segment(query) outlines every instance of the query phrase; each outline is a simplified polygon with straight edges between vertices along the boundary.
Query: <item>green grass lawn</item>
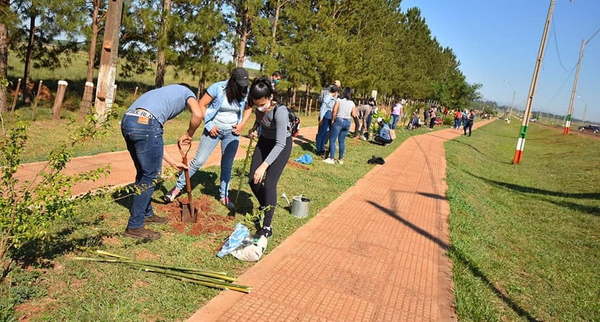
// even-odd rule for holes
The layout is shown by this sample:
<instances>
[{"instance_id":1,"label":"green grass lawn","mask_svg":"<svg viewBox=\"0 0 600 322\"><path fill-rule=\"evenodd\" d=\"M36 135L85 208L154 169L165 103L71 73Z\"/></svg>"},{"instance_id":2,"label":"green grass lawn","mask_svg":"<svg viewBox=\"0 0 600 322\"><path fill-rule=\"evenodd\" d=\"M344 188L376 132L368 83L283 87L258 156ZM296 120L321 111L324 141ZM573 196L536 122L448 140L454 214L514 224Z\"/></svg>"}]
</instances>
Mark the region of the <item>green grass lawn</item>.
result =
<instances>
[{"instance_id":1,"label":"green grass lawn","mask_svg":"<svg viewBox=\"0 0 600 322\"><path fill-rule=\"evenodd\" d=\"M142 243L120 236L128 219L127 200L114 201L112 195L79 205L79 215L55 227L55 234L47 241L32 244L22 256L24 262L32 261L29 270L14 272L13 280L18 281L11 289L10 298L26 302L17 307L17 316L23 317L31 313L34 320L62 321L117 320L181 320L187 317L218 293L218 291L135 270L125 266L79 262L71 260L73 256L88 255L97 248L142 259L228 272L238 275L251 265L236 260L230 256L220 259L215 256L228 232L195 236L177 232L169 225L155 226L163 235L162 239L148 243ZM302 194L312 199L309 219L295 219L286 210L278 207L274 219L274 235L269 244L268 251L272 250L297 229L351 186L374 166L365 162L373 155L385 157L411 135L421 134L427 130L398 130L398 137L392 145L384 147L349 138L347 144L347 157L344 165L328 165L318 161L307 170L287 166L278 187L280 194L284 192L289 196ZM238 214L234 220L227 220L227 210L215 200L218 193L218 167L210 167L192 182L199 184L194 191L195 196L208 195L214 206L216 216L226 225L231 227L244 216ZM240 199L244 209L248 210L257 204L250 192L249 188L245 183ZM311 145L305 144L294 148L292 159L311 150ZM165 185L166 189L172 187L174 181L171 177ZM159 191L153 197L158 198L164 193ZM235 167L241 166L241 161L236 161ZM234 187L239 183L235 178Z\"/></svg>"},{"instance_id":2,"label":"green grass lawn","mask_svg":"<svg viewBox=\"0 0 600 322\"><path fill-rule=\"evenodd\" d=\"M523 162L517 166L510 163L513 156L519 125L517 121L508 126L503 122L495 122L475 132L471 138L463 137L446 143L448 166L448 197L451 207L450 225L452 246L449 252L454 264L453 273L457 312L460 319L478 321L533 320L556 321L600 321L600 140L575 135L563 136L556 130L532 124L528 134Z\"/></svg>"}]
</instances>

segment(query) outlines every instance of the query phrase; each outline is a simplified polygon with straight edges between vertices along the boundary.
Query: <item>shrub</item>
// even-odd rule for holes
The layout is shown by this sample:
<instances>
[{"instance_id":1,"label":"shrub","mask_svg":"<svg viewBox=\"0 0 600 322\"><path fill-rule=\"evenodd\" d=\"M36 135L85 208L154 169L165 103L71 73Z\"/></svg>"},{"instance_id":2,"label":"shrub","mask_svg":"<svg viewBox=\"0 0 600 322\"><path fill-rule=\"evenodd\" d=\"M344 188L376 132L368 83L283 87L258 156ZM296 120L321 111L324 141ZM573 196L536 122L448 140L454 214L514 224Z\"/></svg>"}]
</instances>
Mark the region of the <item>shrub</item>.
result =
<instances>
[{"instance_id":1,"label":"shrub","mask_svg":"<svg viewBox=\"0 0 600 322\"><path fill-rule=\"evenodd\" d=\"M66 175L63 171L72 157L72 150L76 145L106 133L106 128L109 122L99 122L94 116L89 116L83 126L77 127L66 141L58 146L50 152L46 166L32 179L25 180L19 179L15 176L18 169L22 162L21 155L27 140L27 124L19 123L7 130L3 128L0 134L0 272L0 282L4 281L15 260L15 256L24 245L33 240L43 240L48 237L49 228L59 219L71 217L74 213L76 199L72 197L71 189L76 183L94 180L107 173L109 169L101 168L86 172L73 175ZM110 113L109 118L114 117L114 113Z\"/></svg>"}]
</instances>

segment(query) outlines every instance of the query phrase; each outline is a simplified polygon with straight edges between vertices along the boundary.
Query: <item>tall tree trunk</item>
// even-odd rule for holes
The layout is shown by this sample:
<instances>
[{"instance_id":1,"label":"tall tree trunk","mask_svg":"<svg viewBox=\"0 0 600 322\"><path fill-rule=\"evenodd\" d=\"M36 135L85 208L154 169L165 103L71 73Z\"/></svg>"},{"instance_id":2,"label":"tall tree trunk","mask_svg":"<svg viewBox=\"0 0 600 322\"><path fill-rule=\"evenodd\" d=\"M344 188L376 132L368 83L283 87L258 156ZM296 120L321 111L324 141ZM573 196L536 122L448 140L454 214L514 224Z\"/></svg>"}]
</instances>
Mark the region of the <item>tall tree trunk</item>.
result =
<instances>
[{"instance_id":1,"label":"tall tree trunk","mask_svg":"<svg viewBox=\"0 0 600 322\"><path fill-rule=\"evenodd\" d=\"M273 23L272 28L272 43L270 48L269 49L269 55L272 56L274 55L274 51L276 44L276 38L277 28L280 12L281 7L280 2L282 0L277 0L275 10L275 14Z\"/></svg>"},{"instance_id":2,"label":"tall tree trunk","mask_svg":"<svg viewBox=\"0 0 600 322\"><path fill-rule=\"evenodd\" d=\"M92 25L92 33L90 39L88 54L88 60L87 69L86 82L92 82L94 73L94 65L96 52L97 38L99 30L98 23L98 18L100 3L101 0L93 0Z\"/></svg>"},{"instance_id":3,"label":"tall tree trunk","mask_svg":"<svg viewBox=\"0 0 600 322\"><path fill-rule=\"evenodd\" d=\"M247 7L244 6L243 11L240 15L241 19L241 25L240 32L239 36L240 38L236 52L236 59L235 59L237 67L243 67L245 60L245 55L247 43L250 31L250 19ZM247 4L243 5L246 6Z\"/></svg>"},{"instance_id":4,"label":"tall tree trunk","mask_svg":"<svg viewBox=\"0 0 600 322\"><path fill-rule=\"evenodd\" d=\"M206 86L206 70L205 72L204 70L200 72L200 75L198 83L198 87L197 98L200 99L203 94L204 94Z\"/></svg>"},{"instance_id":5,"label":"tall tree trunk","mask_svg":"<svg viewBox=\"0 0 600 322\"><path fill-rule=\"evenodd\" d=\"M7 99L8 93L7 91L8 87L4 85L7 80L7 71L8 49L8 34L6 25L4 23L0 23L0 112L4 112L8 111L8 106Z\"/></svg>"},{"instance_id":6,"label":"tall tree trunk","mask_svg":"<svg viewBox=\"0 0 600 322\"><path fill-rule=\"evenodd\" d=\"M35 29L36 29L35 23L36 15L31 15L30 18L29 31L29 35L27 51L25 59L24 73L22 87L24 97L25 101L25 104L29 104L31 101L31 94L28 88L29 80L30 76L31 62L32 55L34 42Z\"/></svg>"},{"instance_id":7,"label":"tall tree trunk","mask_svg":"<svg viewBox=\"0 0 600 322\"><path fill-rule=\"evenodd\" d=\"M90 83L93 83L94 70L94 66L96 51L97 38L99 30L98 23L98 16L100 5L100 0L93 0L92 3L93 7L92 14L92 32L90 36L89 46L88 53L88 58L86 80L86 84L84 87L84 91L82 99L80 103L80 111L82 115L85 115L88 111L92 103L93 95L93 86L86 86Z\"/></svg>"},{"instance_id":8,"label":"tall tree trunk","mask_svg":"<svg viewBox=\"0 0 600 322\"><path fill-rule=\"evenodd\" d=\"M243 67L245 60L245 54L248 37L248 32L244 30L240 36L240 39L237 52L236 62L236 66L239 67Z\"/></svg>"},{"instance_id":9,"label":"tall tree trunk","mask_svg":"<svg viewBox=\"0 0 600 322\"><path fill-rule=\"evenodd\" d=\"M168 23L167 19L171 9L171 0L163 0L162 5L161 22L159 38L157 49L157 66L155 82L156 88L164 86L164 77L166 70L166 63L165 48L167 47L168 31Z\"/></svg>"}]
</instances>

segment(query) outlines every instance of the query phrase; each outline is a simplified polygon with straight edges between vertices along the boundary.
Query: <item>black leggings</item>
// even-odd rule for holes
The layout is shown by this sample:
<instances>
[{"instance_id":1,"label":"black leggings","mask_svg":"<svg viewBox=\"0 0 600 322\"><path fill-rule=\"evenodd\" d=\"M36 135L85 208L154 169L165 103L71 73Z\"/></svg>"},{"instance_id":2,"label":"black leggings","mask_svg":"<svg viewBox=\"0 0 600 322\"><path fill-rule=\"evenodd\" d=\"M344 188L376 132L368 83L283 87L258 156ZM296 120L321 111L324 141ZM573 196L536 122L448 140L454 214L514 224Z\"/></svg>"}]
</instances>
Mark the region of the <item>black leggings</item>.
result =
<instances>
[{"instance_id":1,"label":"black leggings","mask_svg":"<svg viewBox=\"0 0 600 322\"><path fill-rule=\"evenodd\" d=\"M264 218L263 227L270 227L277 202L278 197L277 192L277 184L290 156L292 148L292 141L291 136L287 138L285 147L276 159L267 169L265 179L260 184L254 184L253 178L256 170L263 162L275 145L275 139L267 139L261 136L258 140L258 142L253 154L251 166L249 174L250 182L250 186L254 194L258 200L262 209L267 208Z\"/></svg>"},{"instance_id":2,"label":"black leggings","mask_svg":"<svg viewBox=\"0 0 600 322\"><path fill-rule=\"evenodd\" d=\"M467 130L469 131L468 136L471 136L472 129L473 123L473 121L468 120L465 124L463 128L464 132L464 135L467 135Z\"/></svg>"}]
</instances>

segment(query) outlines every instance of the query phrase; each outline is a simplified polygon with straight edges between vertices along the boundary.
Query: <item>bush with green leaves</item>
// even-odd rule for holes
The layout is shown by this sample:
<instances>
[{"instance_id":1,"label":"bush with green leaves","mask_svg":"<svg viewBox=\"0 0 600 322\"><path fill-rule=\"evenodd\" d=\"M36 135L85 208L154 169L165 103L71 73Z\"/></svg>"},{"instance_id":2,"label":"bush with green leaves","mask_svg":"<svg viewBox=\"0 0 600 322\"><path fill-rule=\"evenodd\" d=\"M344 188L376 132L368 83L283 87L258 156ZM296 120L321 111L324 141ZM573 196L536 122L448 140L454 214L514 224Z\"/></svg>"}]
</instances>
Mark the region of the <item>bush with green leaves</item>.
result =
<instances>
[{"instance_id":1,"label":"bush with green leaves","mask_svg":"<svg viewBox=\"0 0 600 322\"><path fill-rule=\"evenodd\" d=\"M15 175L22 162L21 155L27 141L27 124L18 122L9 129L5 129L3 123L0 137L0 282L3 282L15 262L15 258L20 249L30 241L43 240L48 237L52 224L61 219L68 218L74 215L77 199L72 196L72 187L78 183L95 180L108 173L108 168L101 168L77 174L66 174L64 170L71 159L73 148L77 145L97 137L105 133L109 122L100 122L95 117L89 115L83 125L77 126L69 137L50 152L45 166L37 174L34 178L20 178ZM109 116L114 118L114 113Z\"/></svg>"}]
</instances>

